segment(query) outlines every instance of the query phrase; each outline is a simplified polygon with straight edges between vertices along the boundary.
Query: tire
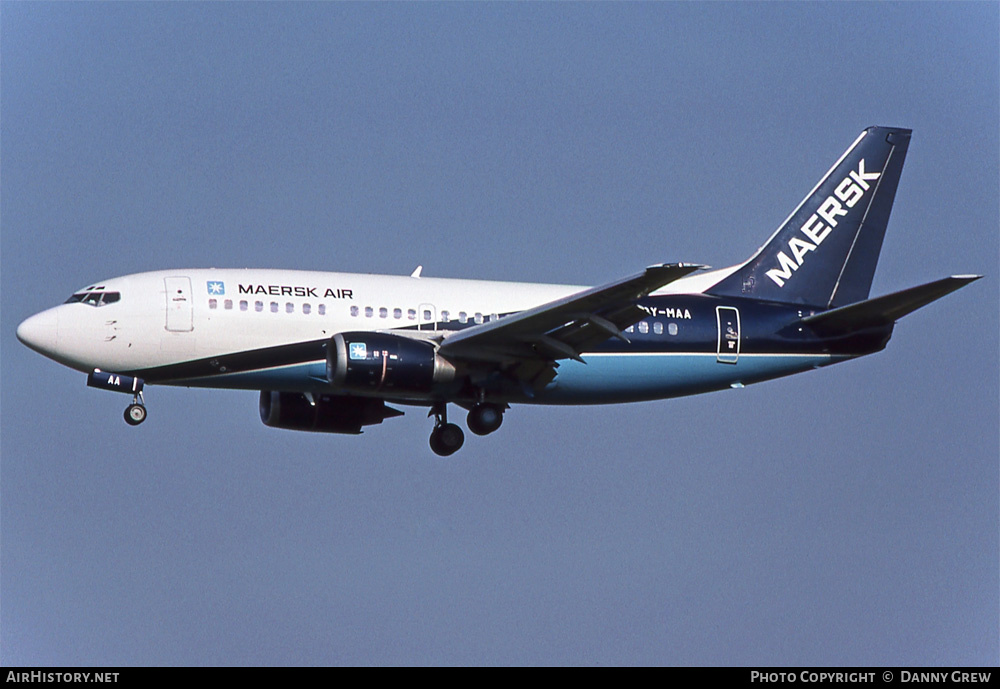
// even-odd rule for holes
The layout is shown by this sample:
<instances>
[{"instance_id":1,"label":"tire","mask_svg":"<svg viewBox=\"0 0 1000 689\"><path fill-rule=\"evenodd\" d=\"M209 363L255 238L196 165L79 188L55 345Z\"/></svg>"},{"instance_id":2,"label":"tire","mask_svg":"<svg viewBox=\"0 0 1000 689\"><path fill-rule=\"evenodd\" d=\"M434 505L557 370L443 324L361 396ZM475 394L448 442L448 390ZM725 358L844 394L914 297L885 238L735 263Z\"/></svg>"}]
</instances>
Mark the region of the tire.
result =
<instances>
[{"instance_id":1,"label":"tire","mask_svg":"<svg viewBox=\"0 0 1000 689\"><path fill-rule=\"evenodd\" d=\"M143 405L137 404L131 404L126 409L124 413L124 418L127 423L132 426L137 426L147 419L147 410Z\"/></svg>"},{"instance_id":2,"label":"tire","mask_svg":"<svg viewBox=\"0 0 1000 689\"><path fill-rule=\"evenodd\" d=\"M498 405L485 403L475 405L469 412L467 419L467 424L470 430L474 433L481 436L487 435L494 432L499 429L503 421L503 409Z\"/></svg>"},{"instance_id":3,"label":"tire","mask_svg":"<svg viewBox=\"0 0 1000 689\"><path fill-rule=\"evenodd\" d=\"M430 437L430 446L433 451L440 456L450 456L459 450L464 443L464 434L459 426L449 423L435 428Z\"/></svg>"}]
</instances>

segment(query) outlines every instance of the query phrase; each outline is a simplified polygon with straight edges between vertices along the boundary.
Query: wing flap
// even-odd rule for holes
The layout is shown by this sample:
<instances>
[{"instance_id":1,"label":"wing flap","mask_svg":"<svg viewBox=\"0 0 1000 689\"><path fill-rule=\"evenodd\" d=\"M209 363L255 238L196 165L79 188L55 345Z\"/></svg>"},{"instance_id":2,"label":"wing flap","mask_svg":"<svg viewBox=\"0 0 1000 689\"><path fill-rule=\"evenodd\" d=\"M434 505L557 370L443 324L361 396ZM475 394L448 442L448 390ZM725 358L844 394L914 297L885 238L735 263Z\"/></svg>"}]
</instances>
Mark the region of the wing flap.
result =
<instances>
[{"instance_id":1,"label":"wing flap","mask_svg":"<svg viewBox=\"0 0 1000 689\"><path fill-rule=\"evenodd\" d=\"M622 331L646 315L634 305L634 301L665 285L704 267L698 264L655 264L639 274L581 292L507 317L458 332L446 337L439 350L443 356L467 361L485 361L512 364L534 360L551 363L561 359L583 360L580 355L587 347L614 337L626 339ZM522 374L517 377L523 380L527 377Z\"/></svg>"}]
</instances>

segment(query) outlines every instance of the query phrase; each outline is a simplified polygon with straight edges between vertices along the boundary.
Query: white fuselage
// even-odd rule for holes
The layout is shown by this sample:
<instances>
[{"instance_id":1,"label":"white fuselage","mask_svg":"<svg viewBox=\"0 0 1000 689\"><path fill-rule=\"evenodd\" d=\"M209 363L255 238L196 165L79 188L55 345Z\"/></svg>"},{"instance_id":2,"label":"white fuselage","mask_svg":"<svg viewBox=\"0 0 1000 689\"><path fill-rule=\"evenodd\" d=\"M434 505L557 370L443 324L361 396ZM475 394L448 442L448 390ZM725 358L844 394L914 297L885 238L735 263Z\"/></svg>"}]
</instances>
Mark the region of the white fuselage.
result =
<instances>
[{"instance_id":1,"label":"white fuselage","mask_svg":"<svg viewBox=\"0 0 1000 689\"><path fill-rule=\"evenodd\" d=\"M340 332L390 331L420 337L423 329L445 328L442 335L557 300L587 289L581 286L281 270L191 269L133 274L96 283L73 295L78 301L54 307L26 320L18 329L18 338L37 351L77 370L134 373L150 382L189 386L308 392L336 392L327 375L325 353L312 349L309 358L283 362L280 349L328 340ZM714 305L674 324L682 328L706 328L705 345L696 350L662 351L642 345L643 337L670 341L677 328L661 323L656 338L639 327L634 336L639 339L629 351L589 353L584 362L562 361L557 378L536 394L509 393L501 397L509 402L588 404L656 399L737 386L831 363L837 358L824 355L748 354L727 362L714 349L717 316ZM728 271L715 271L677 280L650 296L697 295ZM253 357L253 363L235 370L231 363L234 356ZM115 294L114 301L85 297L96 294ZM427 394L394 399L417 401L428 398Z\"/></svg>"},{"instance_id":2,"label":"white fuselage","mask_svg":"<svg viewBox=\"0 0 1000 689\"><path fill-rule=\"evenodd\" d=\"M574 286L283 270L231 269L193 269L132 274L93 284L122 295L118 302L97 307L76 303L59 305L27 320L19 333L40 332L40 352L79 371L145 369L218 355L331 337L335 332L420 327L443 318L471 323L528 308L584 289ZM209 283L221 285L221 292L209 294Z\"/></svg>"}]
</instances>

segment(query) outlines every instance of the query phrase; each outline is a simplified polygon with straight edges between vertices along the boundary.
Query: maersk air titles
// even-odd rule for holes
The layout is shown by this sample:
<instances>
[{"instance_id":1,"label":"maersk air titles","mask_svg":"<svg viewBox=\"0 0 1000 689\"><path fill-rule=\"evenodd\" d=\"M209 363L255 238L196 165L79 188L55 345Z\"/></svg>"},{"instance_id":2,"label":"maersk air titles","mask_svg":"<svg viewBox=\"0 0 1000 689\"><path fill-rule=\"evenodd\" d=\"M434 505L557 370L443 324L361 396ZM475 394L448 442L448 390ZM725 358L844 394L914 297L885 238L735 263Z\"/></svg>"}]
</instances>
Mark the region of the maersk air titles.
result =
<instances>
[{"instance_id":1,"label":"maersk air titles","mask_svg":"<svg viewBox=\"0 0 1000 689\"><path fill-rule=\"evenodd\" d=\"M511 404L598 404L669 398L742 386L867 355L885 348L897 319L979 278L957 275L873 299L869 292L910 138L909 129L873 127L864 131L761 248L746 262L713 272L691 263L660 264L599 287L422 278L420 267L407 277L295 271L192 269L137 274L100 281L74 293L67 302L25 320L16 331L21 342L50 358L87 374L88 385L132 395L124 419L133 426L146 420L144 385L157 384L258 390L261 421L276 428L353 434L403 413L392 405L428 407L435 420L429 443L438 455L454 454L464 443L463 429L448 420L449 404L467 410L467 427L480 436L498 431Z\"/></svg>"},{"instance_id":2,"label":"maersk air titles","mask_svg":"<svg viewBox=\"0 0 1000 689\"><path fill-rule=\"evenodd\" d=\"M879 178L881 173L865 173L865 159L860 159L857 171L852 170L836 187L833 195L828 196L821 203L816 212L809 217L799 230L809 241L794 236L789 239L788 246L792 259L782 251L777 252L779 267L771 270L766 273L779 287L783 287L794 271L801 267L808 253L816 250L824 240L838 225L838 216L847 216L850 209L854 208L871 187L869 183Z\"/></svg>"},{"instance_id":3,"label":"maersk air titles","mask_svg":"<svg viewBox=\"0 0 1000 689\"><path fill-rule=\"evenodd\" d=\"M238 284L238 294L255 295L280 296L311 297L317 299L353 299L353 289L348 289L327 287L278 285L272 284L265 285L261 284Z\"/></svg>"}]
</instances>

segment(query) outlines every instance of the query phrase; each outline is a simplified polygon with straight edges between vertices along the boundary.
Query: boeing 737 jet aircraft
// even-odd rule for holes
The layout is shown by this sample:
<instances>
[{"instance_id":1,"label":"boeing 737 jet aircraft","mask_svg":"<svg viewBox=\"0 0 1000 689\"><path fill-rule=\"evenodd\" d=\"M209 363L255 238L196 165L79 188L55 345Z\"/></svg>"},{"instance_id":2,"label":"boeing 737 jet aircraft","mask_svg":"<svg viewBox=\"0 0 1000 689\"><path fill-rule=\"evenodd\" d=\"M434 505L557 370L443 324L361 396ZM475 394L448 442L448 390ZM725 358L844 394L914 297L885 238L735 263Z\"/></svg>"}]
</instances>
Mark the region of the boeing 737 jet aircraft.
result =
<instances>
[{"instance_id":1,"label":"boeing 737 jet aircraft","mask_svg":"<svg viewBox=\"0 0 1000 689\"><path fill-rule=\"evenodd\" d=\"M742 386L848 360L884 349L899 318L979 278L957 275L869 300L869 292L911 135L907 129L873 127L863 131L760 250L742 264L711 272L691 263L653 265L638 274L597 287L422 278L419 267L410 277L297 271L197 269L150 272L103 280L77 291L65 303L28 318L16 329L19 340L40 353L88 375L88 385L133 395L124 419L133 426L145 421L144 383L258 390L262 423L275 428L353 434L403 413L391 405L424 405L435 419L429 445L442 457L456 452L464 443L464 432L446 416L449 403L466 409L468 429L481 436L498 430L511 404L600 404L669 398Z\"/></svg>"}]
</instances>

